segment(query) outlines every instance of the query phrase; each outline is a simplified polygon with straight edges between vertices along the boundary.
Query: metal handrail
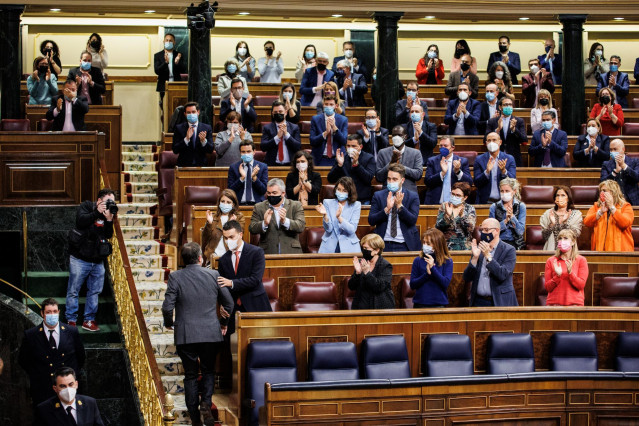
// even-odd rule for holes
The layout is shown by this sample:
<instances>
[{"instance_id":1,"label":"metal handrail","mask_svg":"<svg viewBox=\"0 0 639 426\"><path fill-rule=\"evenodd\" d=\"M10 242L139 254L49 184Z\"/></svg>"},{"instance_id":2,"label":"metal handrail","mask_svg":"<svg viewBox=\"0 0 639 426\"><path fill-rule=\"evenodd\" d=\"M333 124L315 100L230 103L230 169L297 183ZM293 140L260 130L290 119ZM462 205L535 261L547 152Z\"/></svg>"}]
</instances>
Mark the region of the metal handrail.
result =
<instances>
[{"instance_id":1,"label":"metal handrail","mask_svg":"<svg viewBox=\"0 0 639 426\"><path fill-rule=\"evenodd\" d=\"M27 219L26 210L23 210L22 214L23 224L23 278L23 284L24 290L23 294L27 295L28 287L28 259L27 252L28 230L28 226ZM27 309L27 301L26 296L24 300L25 309Z\"/></svg>"},{"instance_id":2,"label":"metal handrail","mask_svg":"<svg viewBox=\"0 0 639 426\"><path fill-rule=\"evenodd\" d=\"M25 308L28 313L28 307L26 302L26 298L32 299L30 300L37 305L39 309L42 309L41 305L32 297L27 293L14 285L0 278L0 282L1 282L7 285L23 294L25 297Z\"/></svg>"}]
</instances>

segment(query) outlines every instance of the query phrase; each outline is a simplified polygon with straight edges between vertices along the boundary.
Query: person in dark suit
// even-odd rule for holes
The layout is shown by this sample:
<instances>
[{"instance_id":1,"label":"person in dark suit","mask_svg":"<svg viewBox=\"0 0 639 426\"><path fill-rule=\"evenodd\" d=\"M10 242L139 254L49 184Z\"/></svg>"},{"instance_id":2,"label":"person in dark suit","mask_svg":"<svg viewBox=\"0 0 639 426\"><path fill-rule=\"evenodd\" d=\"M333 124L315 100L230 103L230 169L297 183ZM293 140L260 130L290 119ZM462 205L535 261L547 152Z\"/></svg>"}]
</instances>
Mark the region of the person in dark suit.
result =
<instances>
[{"instance_id":1,"label":"person in dark suit","mask_svg":"<svg viewBox=\"0 0 639 426\"><path fill-rule=\"evenodd\" d=\"M516 249L500 240L500 224L495 218L488 218L483 221L480 228L481 236L480 242L473 240L471 244L471 259L463 274L464 282L472 282L469 302L469 306L474 307L499 306L519 306L513 284L512 276L516 262Z\"/></svg>"},{"instance_id":2,"label":"person in dark suit","mask_svg":"<svg viewBox=\"0 0 639 426\"><path fill-rule=\"evenodd\" d=\"M419 150L412 148L406 146L407 135L405 129L400 125L396 125L392 130L392 146L382 149L378 154L376 162L376 177L377 181L383 184L386 182L388 170L391 165L395 163L399 163L404 166L405 177L406 179L403 183L402 187L407 190L417 193L418 191L416 182L422 178L423 174L423 158Z\"/></svg>"},{"instance_id":3,"label":"person in dark suit","mask_svg":"<svg viewBox=\"0 0 639 426\"><path fill-rule=\"evenodd\" d=\"M405 167L397 162L388 166L388 172L386 188L380 191L375 192L372 199L368 220L369 224L376 227L375 232L383 239L386 251L418 251L421 246L419 234L416 224L419 213L419 197L417 193L406 189L402 187L405 179Z\"/></svg>"},{"instance_id":4,"label":"person in dark suit","mask_svg":"<svg viewBox=\"0 0 639 426\"><path fill-rule=\"evenodd\" d=\"M104 426L96 400L91 397L77 394L78 384L74 369L69 367L59 367L53 375L53 387L50 379L48 387L53 389L55 395L39 404L36 410L36 418L34 424L40 426L58 426L62 425L75 426Z\"/></svg>"},{"instance_id":5,"label":"person in dark suit","mask_svg":"<svg viewBox=\"0 0 639 426\"><path fill-rule=\"evenodd\" d=\"M343 44L343 49L344 55L335 57L331 68L334 74L337 70L337 64L341 61L345 59L349 62L353 69L353 73L362 74L367 82L370 77L367 68L361 60L355 56L355 44L351 41L345 41Z\"/></svg>"},{"instance_id":6,"label":"person in dark suit","mask_svg":"<svg viewBox=\"0 0 639 426\"><path fill-rule=\"evenodd\" d=\"M522 108L533 108L537 106L538 91L543 89L548 90L549 93L554 93L555 87L552 74L544 68L540 66L540 61L537 59L531 59L528 63L530 72L522 77L522 91L523 97Z\"/></svg>"},{"instance_id":7,"label":"person in dark suit","mask_svg":"<svg viewBox=\"0 0 639 426\"><path fill-rule=\"evenodd\" d=\"M501 61L505 63L509 69L513 85L519 84L517 76L521 72L520 57L518 53L512 52L509 50L510 46L510 38L505 35L500 36L498 41L499 51L491 53L486 70L489 71L493 63L497 61Z\"/></svg>"},{"instance_id":8,"label":"person in dark suit","mask_svg":"<svg viewBox=\"0 0 639 426\"><path fill-rule=\"evenodd\" d=\"M258 161L254 159L254 153L255 151L253 142L246 140L240 143L240 148L241 160L229 166L228 175L228 188L232 189L236 194L241 205L253 205L264 200L264 196L268 179L268 166L264 163Z\"/></svg>"},{"instance_id":9,"label":"person in dark suit","mask_svg":"<svg viewBox=\"0 0 639 426\"><path fill-rule=\"evenodd\" d=\"M621 139L615 139L610 142L610 160L603 163L601 170L601 181L609 180L613 180L617 182L623 193L626 200L633 206L639 206L639 188L637 185L639 182L639 160L625 155L625 145Z\"/></svg>"},{"instance_id":10,"label":"person in dark suit","mask_svg":"<svg viewBox=\"0 0 639 426\"><path fill-rule=\"evenodd\" d=\"M244 129L245 129L251 133L254 131L254 125L257 118L257 114L254 107L251 93L245 93L244 88L244 83L238 78L234 78L231 82L231 95L220 103L220 120L225 121L227 116L231 111L235 111L241 115L241 123Z\"/></svg>"},{"instance_id":11,"label":"person in dark suit","mask_svg":"<svg viewBox=\"0 0 639 426\"><path fill-rule=\"evenodd\" d=\"M320 174L314 170L313 158L306 151L300 150L293 156L289 172L286 178L286 197L291 200L299 201L303 207L318 204L319 196L322 186L322 178ZM341 150L337 151L341 154Z\"/></svg>"},{"instance_id":12,"label":"person in dark suit","mask_svg":"<svg viewBox=\"0 0 639 426\"><path fill-rule=\"evenodd\" d=\"M542 129L534 132L532 140L528 150L530 155L534 157L534 167L566 167L565 160L565 156L568 147L567 136L566 132L555 128L556 118L555 112L549 110L542 113Z\"/></svg>"},{"instance_id":13,"label":"person in dark suit","mask_svg":"<svg viewBox=\"0 0 639 426\"><path fill-rule=\"evenodd\" d=\"M523 118L513 116L513 101L509 98L503 97L499 105L501 114L500 117L488 119L486 127L486 133L498 133L502 141L501 149L508 154L513 156L517 167L522 167L521 152L520 146L527 142L526 127L525 122Z\"/></svg>"},{"instance_id":14,"label":"person in dark suit","mask_svg":"<svg viewBox=\"0 0 639 426\"><path fill-rule=\"evenodd\" d=\"M75 81L80 94L87 99L90 105L102 105L102 96L105 92L105 84L102 72L99 68L91 66L92 54L84 50L81 55L81 65L77 67L70 69L67 78Z\"/></svg>"},{"instance_id":15,"label":"person in dark suit","mask_svg":"<svg viewBox=\"0 0 639 426\"><path fill-rule=\"evenodd\" d=\"M352 305L352 309L395 309L395 304L394 295L391 288L392 280L392 264L382 257L382 253L386 245L380 236L376 234L367 234L362 238L361 243L362 258L353 257L354 271L348 282L349 289L355 292Z\"/></svg>"},{"instance_id":16,"label":"person in dark suit","mask_svg":"<svg viewBox=\"0 0 639 426\"><path fill-rule=\"evenodd\" d=\"M365 119L365 123L362 124L362 129L356 132L362 139L364 151L371 154L376 161L378 151L389 146L388 130L382 127L377 111L372 108L366 111Z\"/></svg>"},{"instance_id":17,"label":"person in dark suit","mask_svg":"<svg viewBox=\"0 0 639 426\"><path fill-rule=\"evenodd\" d=\"M499 110L497 93L498 91L496 84L492 82L488 81L485 86L485 101L480 103L480 117L478 125L478 130L479 134L486 134L486 125L488 120L494 117L500 117L501 111Z\"/></svg>"},{"instance_id":18,"label":"person in dark suit","mask_svg":"<svg viewBox=\"0 0 639 426\"><path fill-rule=\"evenodd\" d=\"M375 169L376 165L374 157L367 152L363 151L362 137L358 134L349 135L346 145L346 155L339 151L336 154L336 162L331 169L327 177L328 182L334 184L342 177L349 177L353 180L356 190L357 196L357 200L364 204L370 204L372 191L371 184L372 180L375 175Z\"/></svg>"},{"instance_id":19,"label":"person in dark suit","mask_svg":"<svg viewBox=\"0 0 639 426\"><path fill-rule=\"evenodd\" d=\"M52 103L46 114L46 119L53 120L52 131L86 131L84 117L89 110L89 105L86 98L77 94L77 83L73 80L67 80L64 84L63 94L52 99Z\"/></svg>"},{"instance_id":20,"label":"person in dark suit","mask_svg":"<svg viewBox=\"0 0 639 426\"><path fill-rule=\"evenodd\" d=\"M262 134L260 147L266 154L265 162L269 166L289 166L295 153L301 149L301 140L299 128L296 124L286 121L286 108L284 103L280 101L275 101L272 105L271 114L272 122L262 127Z\"/></svg>"},{"instance_id":21,"label":"person in dark suit","mask_svg":"<svg viewBox=\"0 0 639 426\"><path fill-rule=\"evenodd\" d=\"M628 108L627 96L629 92L629 81L628 74L618 70L621 64L621 58L617 55L611 55L609 61L610 71L601 75L597 85L596 94L598 96L601 89L606 87L615 92L617 103L623 108Z\"/></svg>"},{"instance_id":22,"label":"person in dark suit","mask_svg":"<svg viewBox=\"0 0 639 426\"><path fill-rule=\"evenodd\" d=\"M410 117L410 111L413 104L417 104L421 105L425 114L425 120L428 121L428 107L427 103L419 98L419 86L417 81L411 81L406 84L406 99L399 99L395 105L395 125L407 124L411 122Z\"/></svg>"},{"instance_id":23,"label":"person in dark suit","mask_svg":"<svg viewBox=\"0 0 639 426\"><path fill-rule=\"evenodd\" d=\"M188 242L182 248L181 255L185 265L183 269L172 272L169 278L162 308L165 327L169 330L174 329L174 341L184 369L184 379L185 401L192 424L200 424L200 412L206 424L214 425L211 407L215 383L215 363L220 344L227 331L228 318L221 318L218 322L217 309L218 301L227 312L231 312L233 308L233 300L228 288L215 285L220 275L216 270L202 267L203 259L201 247L196 242ZM198 374L200 370L202 375L202 396L200 401L198 389ZM172 318L175 310L175 320Z\"/></svg>"},{"instance_id":24,"label":"person in dark suit","mask_svg":"<svg viewBox=\"0 0 639 426\"><path fill-rule=\"evenodd\" d=\"M206 154L213 153L214 147L212 129L210 125L199 122L199 105L195 102L189 102L184 106L184 111L187 121L176 125L173 136L173 140L172 147L173 153L178 154L177 166L182 167L202 167L207 165L207 159Z\"/></svg>"},{"instance_id":25,"label":"person in dark suit","mask_svg":"<svg viewBox=\"0 0 639 426\"><path fill-rule=\"evenodd\" d=\"M575 144L573 152L573 157L575 161L574 167L595 167L600 168L604 162L610 159L609 149L610 141L609 136L602 134L601 123L597 120L592 118L587 121L587 134L579 136Z\"/></svg>"},{"instance_id":26,"label":"person in dark suit","mask_svg":"<svg viewBox=\"0 0 639 426\"><path fill-rule=\"evenodd\" d=\"M458 182L466 182L472 185L472 180L467 159L454 154L455 145L453 137L448 136L444 136L439 140L440 148L440 154L429 158L426 169L425 178L425 183L428 189L425 196L424 204L429 205L436 205L450 201L451 189L454 184Z\"/></svg>"},{"instance_id":27,"label":"person in dark suit","mask_svg":"<svg viewBox=\"0 0 639 426\"><path fill-rule=\"evenodd\" d=\"M168 81L181 81L181 74L187 73L185 61L181 61L182 54L175 49L175 36L170 33L166 33L164 37L164 49L154 54L154 69L155 73L158 77L157 81L156 90L160 96L160 106L162 108L165 91L165 83Z\"/></svg>"},{"instance_id":28,"label":"person in dark suit","mask_svg":"<svg viewBox=\"0 0 639 426\"><path fill-rule=\"evenodd\" d=\"M469 87L468 83L460 83L458 86L458 94L457 99L449 100L446 113L444 119L445 124L449 125L448 134L453 135L477 135L478 131L477 127L480 117L480 103L474 99L470 98Z\"/></svg>"},{"instance_id":29,"label":"person in dark suit","mask_svg":"<svg viewBox=\"0 0 639 426\"><path fill-rule=\"evenodd\" d=\"M368 92L368 87L365 79L362 74L352 73L349 61L345 59L337 62L337 70L334 77L334 80L339 89L340 98L344 100L346 107L365 107L366 103L364 99L364 94Z\"/></svg>"},{"instance_id":30,"label":"person in dark suit","mask_svg":"<svg viewBox=\"0 0 639 426\"><path fill-rule=\"evenodd\" d=\"M554 39L550 38L545 41L545 54L539 55L537 59L539 63L538 66L543 68L549 73L553 83L557 85L562 85L562 55L555 53L555 44Z\"/></svg>"},{"instance_id":31,"label":"person in dark suit","mask_svg":"<svg viewBox=\"0 0 639 426\"><path fill-rule=\"evenodd\" d=\"M322 101L322 92L324 88L324 84L332 80L335 73L327 68L329 60L328 55L324 52L318 52L316 56L316 66L308 68L305 71L300 85L301 103L302 106L315 106Z\"/></svg>"},{"instance_id":32,"label":"person in dark suit","mask_svg":"<svg viewBox=\"0 0 639 426\"><path fill-rule=\"evenodd\" d=\"M500 151L501 139L497 133L493 132L486 135L486 145L488 152L482 154L477 157L474 164L474 178L473 182L477 190L477 195L476 204L484 204L491 203L501 200L500 193L499 182L508 177L516 177L516 166L514 158L510 155Z\"/></svg>"},{"instance_id":33,"label":"person in dark suit","mask_svg":"<svg viewBox=\"0 0 639 426\"><path fill-rule=\"evenodd\" d=\"M478 96L479 79L477 75L470 71L472 60L471 56L469 54L465 54L461 57L460 70L455 72L450 73L446 87L445 92L449 99L456 99L457 97L458 85L462 82L468 84L471 92L470 97L476 99Z\"/></svg>"},{"instance_id":34,"label":"person in dark suit","mask_svg":"<svg viewBox=\"0 0 639 426\"><path fill-rule=\"evenodd\" d=\"M414 148L419 144L419 149L422 155L423 163L426 163L429 158L433 155L433 150L437 143L437 128L435 124L427 121L425 113L420 105L414 103L411 109L411 119L409 123L401 125L405 130L407 135L406 146Z\"/></svg>"},{"instance_id":35,"label":"person in dark suit","mask_svg":"<svg viewBox=\"0 0 639 426\"><path fill-rule=\"evenodd\" d=\"M316 166L332 166L335 162L336 151L341 149L345 145L348 134L348 118L339 114L335 114L336 100L335 96L326 96L323 101L324 107L324 113L315 115L311 119L310 140L310 144L312 148L312 155Z\"/></svg>"},{"instance_id":36,"label":"person in dark suit","mask_svg":"<svg viewBox=\"0 0 639 426\"><path fill-rule=\"evenodd\" d=\"M30 382L30 391L34 407L49 398L54 397L55 393L51 386L52 378L59 367L66 366L78 371L83 367L85 360L85 350L76 327L70 326L59 321L59 307L55 299L50 298L43 300L41 314L44 320L40 325L29 329L25 331L19 353L18 362L28 375Z\"/></svg>"}]
</instances>

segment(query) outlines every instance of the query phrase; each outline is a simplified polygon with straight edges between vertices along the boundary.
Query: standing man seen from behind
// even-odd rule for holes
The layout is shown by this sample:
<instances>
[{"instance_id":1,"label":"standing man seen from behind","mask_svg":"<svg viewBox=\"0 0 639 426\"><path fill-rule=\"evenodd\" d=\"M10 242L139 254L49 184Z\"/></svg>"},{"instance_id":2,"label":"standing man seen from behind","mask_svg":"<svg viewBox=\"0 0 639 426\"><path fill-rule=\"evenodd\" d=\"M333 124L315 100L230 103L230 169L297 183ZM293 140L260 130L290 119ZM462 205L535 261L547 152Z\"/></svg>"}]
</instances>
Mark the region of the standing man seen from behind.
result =
<instances>
[{"instance_id":1,"label":"standing man seen from behind","mask_svg":"<svg viewBox=\"0 0 639 426\"><path fill-rule=\"evenodd\" d=\"M160 96L159 104L162 110L166 82L181 81L181 74L186 73L185 61L181 61L182 55L175 48L175 35L167 33L164 38L164 49L154 54L154 71L158 77L156 89Z\"/></svg>"},{"instance_id":2,"label":"standing man seen from behind","mask_svg":"<svg viewBox=\"0 0 639 426\"><path fill-rule=\"evenodd\" d=\"M206 154L213 153L214 147L211 125L199 122L199 105L195 102L189 102L184 106L184 111L187 121L176 125L174 130L172 148L173 152L178 155L177 165L180 167L202 167L207 165L207 159Z\"/></svg>"},{"instance_id":3,"label":"standing man seen from behind","mask_svg":"<svg viewBox=\"0 0 639 426\"><path fill-rule=\"evenodd\" d=\"M486 70L487 74L494 62L501 61L505 63L510 71L513 86L519 84L517 76L521 71L520 58L519 54L509 50L510 46L510 38L505 35L499 37L498 43L499 51L491 53Z\"/></svg>"},{"instance_id":4,"label":"standing man seen from behind","mask_svg":"<svg viewBox=\"0 0 639 426\"><path fill-rule=\"evenodd\" d=\"M200 412L206 425L213 425L214 421L211 406L215 383L215 362L220 343L227 330L227 319L223 318L218 322L217 305L218 301L227 312L231 312L233 308L233 300L228 289L217 285L219 275L217 271L202 267L203 258L200 246L194 242L184 244L181 255L186 268L170 273L162 309L165 327L170 330L174 328L174 341L184 369L184 384L186 405L193 425L201 425ZM200 401L198 386L198 377L201 371L202 396ZM175 321L173 315L175 309Z\"/></svg>"},{"instance_id":5,"label":"standing man seen from behind","mask_svg":"<svg viewBox=\"0 0 639 426\"><path fill-rule=\"evenodd\" d=\"M471 259L463 274L464 282L472 282L469 302L469 306L474 307L499 306L519 306L512 280L512 276L516 262L516 251L514 247L500 240L500 224L495 218L488 218L482 222L480 229L481 237L479 242L473 240L471 244Z\"/></svg>"},{"instance_id":6,"label":"standing man seen from behind","mask_svg":"<svg viewBox=\"0 0 639 426\"><path fill-rule=\"evenodd\" d=\"M53 120L52 131L66 131L70 132L77 131L86 131L84 117L89 110L89 105L87 99L82 96L78 96L77 89L77 83L73 80L66 80L64 84L63 94L52 99L52 103L46 114L47 120Z\"/></svg>"},{"instance_id":7,"label":"standing man seen from behind","mask_svg":"<svg viewBox=\"0 0 639 426\"><path fill-rule=\"evenodd\" d=\"M112 248L109 240L113 235L113 220L118 211L114 193L111 189L105 188L98 192L97 202L85 201L77 208L75 227L69 233L69 251L70 255L69 278L66 300L66 320L69 325L76 326L78 315L78 297L83 284L87 282L87 293L82 328L91 332L100 331L95 319L98 308L98 298L103 288L105 273L104 261L111 254Z\"/></svg>"},{"instance_id":8,"label":"standing man seen from behind","mask_svg":"<svg viewBox=\"0 0 639 426\"><path fill-rule=\"evenodd\" d=\"M51 297L43 301L41 313L43 320L42 324L25 331L19 354L18 362L27 373L30 380L30 391L34 407L49 398L55 396L55 391L51 387L51 382L58 367L66 366L78 371L83 367L85 359L85 350L79 335L77 328L59 322L59 307L57 301Z\"/></svg>"}]
</instances>

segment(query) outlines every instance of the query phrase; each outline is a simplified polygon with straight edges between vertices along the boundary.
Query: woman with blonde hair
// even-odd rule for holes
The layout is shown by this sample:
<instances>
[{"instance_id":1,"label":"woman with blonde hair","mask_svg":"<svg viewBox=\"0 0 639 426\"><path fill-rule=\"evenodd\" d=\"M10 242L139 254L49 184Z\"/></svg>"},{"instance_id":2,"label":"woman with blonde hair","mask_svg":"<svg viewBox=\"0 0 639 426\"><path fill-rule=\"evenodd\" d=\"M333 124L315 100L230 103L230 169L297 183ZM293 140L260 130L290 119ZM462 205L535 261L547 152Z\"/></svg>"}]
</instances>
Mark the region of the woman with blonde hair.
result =
<instances>
[{"instance_id":1,"label":"woman with blonde hair","mask_svg":"<svg viewBox=\"0 0 639 426\"><path fill-rule=\"evenodd\" d=\"M554 107L553 109L552 101L552 97L549 91L545 89L540 89L537 95L537 104L536 108L531 108L531 128L533 133L538 130L542 130L542 116L543 112L547 111L551 111L555 112L555 116L559 117L557 111ZM556 122L553 129L558 129L558 125Z\"/></svg>"},{"instance_id":2,"label":"woman with blonde hair","mask_svg":"<svg viewBox=\"0 0 639 426\"><path fill-rule=\"evenodd\" d=\"M524 239L526 219L526 205L521 201L520 188L520 184L515 178L506 178L499 181L500 197L500 201L493 203L489 209L489 217L497 219L500 223L500 239L519 250L524 249Z\"/></svg>"},{"instance_id":3,"label":"woman with blonde hair","mask_svg":"<svg viewBox=\"0 0 639 426\"><path fill-rule=\"evenodd\" d=\"M209 263L212 255L216 258L221 257L228 249L224 240L222 231L224 224L231 220L235 220L244 228L245 218L239 210L239 203L236 195L234 191L230 189L224 189L218 201L217 208L214 213L209 210L206 211L206 215L207 221L202 231L202 245L204 252L203 256L205 263Z\"/></svg>"},{"instance_id":4,"label":"woman with blonde hair","mask_svg":"<svg viewBox=\"0 0 639 426\"><path fill-rule=\"evenodd\" d=\"M548 293L546 305L551 306L584 306L584 289L589 274L587 260L582 256L578 254L577 237L575 233L569 229L565 229L559 232L557 248L555 254L548 259L545 266L545 287Z\"/></svg>"},{"instance_id":5,"label":"woman with blonde hair","mask_svg":"<svg viewBox=\"0 0 639 426\"><path fill-rule=\"evenodd\" d=\"M336 102L335 113L340 114L345 116L345 102L341 99L339 94L339 90L336 83L332 81L325 82L322 91L322 99L326 97L331 95L336 97ZM323 114L323 103L321 100L317 105L317 114Z\"/></svg>"},{"instance_id":6,"label":"woman with blonde hair","mask_svg":"<svg viewBox=\"0 0 639 426\"><path fill-rule=\"evenodd\" d=\"M620 188L617 182L612 180L607 180L599 183L599 198L589 210L584 220L584 225L589 227L594 228L591 239L591 250L596 251L619 252L630 252L634 251L634 242L631 230L634 219L633 207L626 201Z\"/></svg>"},{"instance_id":7,"label":"woman with blonde hair","mask_svg":"<svg viewBox=\"0 0 639 426\"><path fill-rule=\"evenodd\" d=\"M364 236L361 240L361 244L362 258L353 257L354 271L349 280L348 285L349 289L356 292L355 296L353 300L352 309L395 309L394 295L391 289L392 277L392 265L382 257L382 253L385 246L383 239L377 234L372 233Z\"/></svg>"},{"instance_id":8,"label":"woman with blonde hair","mask_svg":"<svg viewBox=\"0 0 639 426\"><path fill-rule=\"evenodd\" d=\"M447 243L444 234L436 228L429 228L422 236L422 250L417 258L414 259L411 270L410 287L416 291L413 300L413 308L423 308L444 307L448 304L447 289L452 279L453 269L453 261L449 253Z\"/></svg>"}]
</instances>

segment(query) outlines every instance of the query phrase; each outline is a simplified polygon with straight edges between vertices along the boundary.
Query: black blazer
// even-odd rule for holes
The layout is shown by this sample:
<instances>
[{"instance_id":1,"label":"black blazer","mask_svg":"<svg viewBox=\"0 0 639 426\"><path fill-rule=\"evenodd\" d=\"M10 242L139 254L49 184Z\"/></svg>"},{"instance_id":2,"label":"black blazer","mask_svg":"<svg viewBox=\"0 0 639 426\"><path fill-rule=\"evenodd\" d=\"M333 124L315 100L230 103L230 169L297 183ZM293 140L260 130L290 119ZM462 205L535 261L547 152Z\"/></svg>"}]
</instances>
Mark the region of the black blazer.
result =
<instances>
[{"instance_id":1,"label":"black blazer","mask_svg":"<svg viewBox=\"0 0 639 426\"><path fill-rule=\"evenodd\" d=\"M407 99L399 99L395 105L395 109L396 125L409 123L411 122L410 113L407 109ZM420 100L420 104L422 107L425 114L424 118L425 122L429 120L428 111L428 105L424 100Z\"/></svg>"},{"instance_id":2,"label":"black blazer","mask_svg":"<svg viewBox=\"0 0 639 426\"><path fill-rule=\"evenodd\" d=\"M50 347L47 336L44 331L44 323L25 331L20 349L18 362L28 375L30 380L30 389L33 402L36 405L55 395L52 389L51 378L56 369L62 366L71 367L78 373L85 361L85 350L76 328L60 322L60 336L58 346L55 350Z\"/></svg>"},{"instance_id":3,"label":"black blazer","mask_svg":"<svg viewBox=\"0 0 639 426\"><path fill-rule=\"evenodd\" d=\"M318 205L318 196L322 186L322 180L321 175L317 172L313 172L312 175L309 175L309 179L312 187L311 191L308 195L308 205ZM291 200L299 201L298 194L294 194L294 187L298 185L299 181L299 171L296 169L295 171L288 173L286 180L286 197Z\"/></svg>"},{"instance_id":4,"label":"black blazer","mask_svg":"<svg viewBox=\"0 0 639 426\"><path fill-rule=\"evenodd\" d=\"M585 153L585 149L589 146L590 138L588 135L580 135L575 144L573 152L573 157L575 161L574 167L601 167L606 160L607 162L610 158L609 150L610 140L609 136L598 134L595 143L598 148L597 152L590 152L587 156Z\"/></svg>"},{"instance_id":5,"label":"black blazer","mask_svg":"<svg viewBox=\"0 0 639 426\"><path fill-rule=\"evenodd\" d=\"M489 105L487 101L482 101L480 107L480 119L478 123L478 128L479 134L486 134L486 129L487 121L492 118L490 112ZM497 106L496 110L499 111L499 109Z\"/></svg>"},{"instance_id":6,"label":"black blazer","mask_svg":"<svg viewBox=\"0 0 639 426\"><path fill-rule=\"evenodd\" d=\"M52 104L46 114L46 118L53 121L52 131L62 131L64 125L66 112L63 95L59 95L52 100ZM72 111L72 122L76 131L85 131L86 129L84 119L85 114L89 111L89 105L87 99L82 96L78 96L73 104ZM63 105L61 110L55 118L54 116L54 111L57 106L57 101L61 96L63 100Z\"/></svg>"},{"instance_id":7,"label":"black blazer","mask_svg":"<svg viewBox=\"0 0 639 426\"><path fill-rule=\"evenodd\" d=\"M497 118L491 118L487 121L484 139L485 140L487 134L493 132L498 133L502 142L501 150L508 154L512 155L515 159L516 166L521 167L522 165L520 145L527 142L526 126L523 118L511 116L511 117L516 119L515 131L511 131L508 126L506 139L505 137L504 139L503 128L501 132L497 130L500 122L503 117L501 116Z\"/></svg>"},{"instance_id":8,"label":"black blazer","mask_svg":"<svg viewBox=\"0 0 639 426\"><path fill-rule=\"evenodd\" d=\"M34 424L41 426L73 426L67 413L61 403L57 395L48 399L37 406L36 416L36 420ZM76 406L77 426L103 426L104 424L102 419L95 399L87 396L75 394Z\"/></svg>"},{"instance_id":9,"label":"black blazer","mask_svg":"<svg viewBox=\"0 0 639 426\"><path fill-rule=\"evenodd\" d=\"M387 129L380 127L378 132L376 132L374 141L375 147L374 147L372 142L369 138L369 141L364 141L364 133L362 129L358 130L356 133L361 136L363 142L363 146L362 150L370 154L373 154L380 151L380 150L389 146L389 133Z\"/></svg>"},{"instance_id":10,"label":"black blazer","mask_svg":"<svg viewBox=\"0 0 639 426\"><path fill-rule=\"evenodd\" d=\"M395 309L395 303L394 296L391 289L392 275L392 266L387 260L380 256L377 261L373 270L367 274L359 274L353 273L350 278L348 284L349 289L356 292L355 296L353 300L352 309Z\"/></svg>"},{"instance_id":11,"label":"black blazer","mask_svg":"<svg viewBox=\"0 0 639 426\"><path fill-rule=\"evenodd\" d=\"M188 145L184 142L189 126L189 122L184 122L176 125L173 136L172 149L175 154L178 154L177 166L182 167L202 167L207 165L207 161L206 154L213 153L214 146L211 126L198 121L197 134L205 130L206 134L206 143L203 147L198 137L196 134L195 148L190 140Z\"/></svg>"},{"instance_id":12,"label":"black blazer","mask_svg":"<svg viewBox=\"0 0 639 426\"><path fill-rule=\"evenodd\" d=\"M244 128L251 133L254 132L254 124L257 119L257 115L254 107L254 103L253 99L249 104L249 112L243 105L248 95L244 94L241 100L242 104L241 113L241 123ZM221 121L226 121L226 117L230 112L235 110L231 107L230 98L222 100L220 107L220 113L219 117Z\"/></svg>"},{"instance_id":13,"label":"black blazer","mask_svg":"<svg viewBox=\"0 0 639 426\"><path fill-rule=\"evenodd\" d=\"M96 67L91 67L89 73L94 83L93 87L89 86L88 90L92 105L102 105L102 96L105 92L105 83L103 75L100 69ZM80 67L70 69L67 78L75 81L76 76L81 76L82 74ZM81 92L81 85L78 85L77 90L79 95Z\"/></svg>"},{"instance_id":14,"label":"black blazer","mask_svg":"<svg viewBox=\"0 0 639 426\"><path fill-rule=\"evenodd\" d=\"M278 153L279 146L274 139L278 132L277 124L274 121L262 127L262 134L260 146L260 150L266 152L265 163L269 166L277 166L276 162ZM301 150L301 140L299 128L297 125L290 122L286 122L288 134L291 136L285 140L285 145L288 151L289 156L289 160L292 160L295 153Z\"/></svg>"},{"instance_id":15,"label":"black blazer","mask_svg":"<svg viewBox=\"0 0 639 426\"><path fill-rule=\"evenodd\" d=\"M158 74L158 79L156 89L157 92L165 92L165 83L169 78L169 67L165 60L164 55L165 51L163 50L154 54L154 69L157 76ZM173 65L173 71L174 81L181 81L181 77L180 75L187 72L185 65L185 62L182 57L178 63ZM180 52L174 51L174 58Z\"/></svg>"},{"instance_id":16,"label":"black blazer","mask_svg":"<svg viewBox=\"0 0 639 426\"><path fill-rule=\"evenodd\" d=\"M422 134L418 136L419 144L419 150L422 152L423 164L426 164L428 160L433 154L433 150L437 144L437 128L435 124L429 122L425 119L422 123ZM411 121L408 124L401 124L407 135L405 145L412 148L416 146L414 139L414 128Z\"/></svg>"},{"instance_id":17,"label":"black blazer","mask_svg":"<svg viewBox=\"0 0 639 426\"><path fill-rule=\"evenodd\" d=\"M332 167L327 177L328 182L334 184L342 177L346 176L352 178L356 188L358 201L363 202L370 202L372 195L372 190L371 183L375 175L376 167L376 161L372 154L362 151L360 154L357 167L353 167L350 156L345 155L343 167L339 167L336 162Z\"/></svg>"}]
</instances>

